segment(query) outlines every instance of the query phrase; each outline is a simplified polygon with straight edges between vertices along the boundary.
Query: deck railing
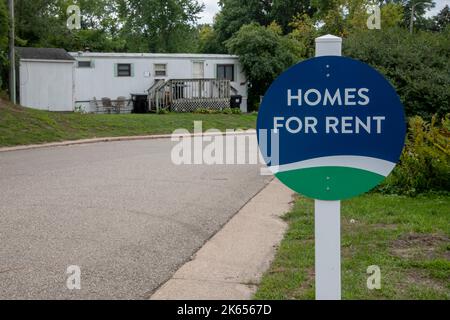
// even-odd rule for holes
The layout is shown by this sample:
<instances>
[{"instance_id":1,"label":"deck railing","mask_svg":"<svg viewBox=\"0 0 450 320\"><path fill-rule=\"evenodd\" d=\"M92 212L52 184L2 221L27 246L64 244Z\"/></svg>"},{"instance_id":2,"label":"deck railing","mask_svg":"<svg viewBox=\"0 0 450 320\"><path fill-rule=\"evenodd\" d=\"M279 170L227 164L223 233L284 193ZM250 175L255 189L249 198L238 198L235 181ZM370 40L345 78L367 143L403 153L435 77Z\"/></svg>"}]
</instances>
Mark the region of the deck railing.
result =
<instances>
[{"instance_id":1,"label":"deck railing","mask_svg":"<svg viewBox=\"0 0 450 320\"><path fill-rule=\"evenodd\" d=\"M162 81L156 82L149 90L149 100L150 110L158 112L163 109L167 109L178 112L190 112L200 108L217 109L223 109L229 107L232 87L229 80L207 79L173 79L166 81Z\"/></svg>"}]
</instances>

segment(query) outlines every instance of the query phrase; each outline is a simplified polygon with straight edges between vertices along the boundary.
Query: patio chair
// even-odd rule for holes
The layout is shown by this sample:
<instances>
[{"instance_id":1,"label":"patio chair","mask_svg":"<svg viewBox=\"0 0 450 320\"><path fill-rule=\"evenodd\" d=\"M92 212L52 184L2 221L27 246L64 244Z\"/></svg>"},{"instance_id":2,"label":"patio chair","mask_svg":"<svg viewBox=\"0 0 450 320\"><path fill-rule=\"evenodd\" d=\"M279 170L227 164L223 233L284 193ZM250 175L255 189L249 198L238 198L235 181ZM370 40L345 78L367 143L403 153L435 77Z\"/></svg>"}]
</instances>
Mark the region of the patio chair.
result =
<instances>
[{"instance_id":1,"label":"patio chair","mask_svg":"<svg viewBox=\"0 0 450 320\"><path fill-rule=\"evenodd\" d=\"M114 108L112 104L112 102L110 98L104 97L102 99L102 105L105 112L106 113L111 114L111 113Z\"/></svg>"},{"instance_id":2,"label":"patio chair","mask_svg":"<svg viewBox=\"0 0 450 320\"><path fill-rule=\"evenodd\" d=\"M115 108L116 113L120 114L122 109L126 108L125 107L126 97L120 96L119 96L116 101Z\"/></svg>"},{"instance_id":3,"label":"patio chair","mask_svg":"<svg viewBox=\"0 0 450 320\"><path fill-rule=\"evenodd\" d=\"M92 110L95 110L95 113L99 113L99 105L97 100L96 97L93 97L93 100L90 100L90 112L92 112Z\"/></svg>"}]
</instances>

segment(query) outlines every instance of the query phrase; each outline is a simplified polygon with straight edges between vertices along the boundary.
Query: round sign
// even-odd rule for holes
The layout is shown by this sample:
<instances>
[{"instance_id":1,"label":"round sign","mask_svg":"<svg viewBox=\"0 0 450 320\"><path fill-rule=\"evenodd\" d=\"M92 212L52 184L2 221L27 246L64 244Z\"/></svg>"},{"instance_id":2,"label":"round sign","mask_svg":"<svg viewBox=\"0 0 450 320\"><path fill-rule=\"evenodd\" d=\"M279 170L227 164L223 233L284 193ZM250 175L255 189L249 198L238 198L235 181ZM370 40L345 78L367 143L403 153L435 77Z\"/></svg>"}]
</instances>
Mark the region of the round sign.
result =
<instances>
[{"instance_id":1,"label":"round sign","mask_svg":"<svg viewBox=\"0 0 450 320\"><path fill-rule=\"evenodd\" d=\"M383 181L394 168L399 159L404 146L406 131L406 122L402 104L395 90L381 74L366 64L349 58L334 56L325 56L304 61L289 69L276 79L265 95L259 112L257 124L259 146L264 159L271 170L280 181L295 191L308 197L321 200L340 200L350 198L369 191Z\"/></svg>"}]
</instances>

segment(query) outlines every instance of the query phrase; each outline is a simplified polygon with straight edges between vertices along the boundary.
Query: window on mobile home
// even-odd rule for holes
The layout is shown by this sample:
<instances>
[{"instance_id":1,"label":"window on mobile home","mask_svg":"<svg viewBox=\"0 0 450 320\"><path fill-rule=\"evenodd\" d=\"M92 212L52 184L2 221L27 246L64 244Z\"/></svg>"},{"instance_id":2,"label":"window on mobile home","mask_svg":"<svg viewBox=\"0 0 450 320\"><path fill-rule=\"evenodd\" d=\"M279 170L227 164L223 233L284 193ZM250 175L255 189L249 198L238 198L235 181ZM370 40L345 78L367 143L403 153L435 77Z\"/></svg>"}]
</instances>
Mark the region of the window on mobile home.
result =
<instances>
[{"instance_id":1,"label":"window on mobile home","mask_svg":"<svg viewBox=\"0 0 450 320\"><path fill-rule=\"evenodd\" d=\"M84 61L78 61L78 68L91 68L92 66L92 61L88 60L86 62L86 60Z\"/></svg>"},{"instance_id":2,"label":"window on mobile home","mask_svg":"<svg viewBox=\"0 0 450 320\"><path fill-rule=\"evenodd\" d=\"M167 75L167 64L154 64L154 70L155 76L162 77L166 77Z\"/></svg>"},{"instance_id":3,"label":"window on mobile home","mask_svg":"<svg viewBox=\"0 0 450 320\"><path fill-rule=\"evenodd\" d=\"M234 81L234 65L232 64L225 64L221 65L217 65L217 78L220 80L227 80Z\"/></svg>"},{"instance_id":4,"label":"window on mobile home","mask_svg":"<svg viewBox=\"0 0 450 320\"><path fill-rule=\"evenodd\" d=\"M122 77L131 77L131 64L117 64L117 76Z\"/></svg>"}]
</instances>

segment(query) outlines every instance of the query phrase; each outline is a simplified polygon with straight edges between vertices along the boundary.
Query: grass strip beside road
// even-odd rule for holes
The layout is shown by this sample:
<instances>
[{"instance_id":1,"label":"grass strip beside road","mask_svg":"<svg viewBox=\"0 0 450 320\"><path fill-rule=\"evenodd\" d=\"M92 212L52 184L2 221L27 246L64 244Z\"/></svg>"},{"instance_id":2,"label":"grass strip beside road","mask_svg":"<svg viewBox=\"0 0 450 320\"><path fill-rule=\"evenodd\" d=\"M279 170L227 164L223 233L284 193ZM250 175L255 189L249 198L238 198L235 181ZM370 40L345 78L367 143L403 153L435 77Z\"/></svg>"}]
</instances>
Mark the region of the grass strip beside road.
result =
<instances>
[{"instance_id":1,"label":"grass strip beside road","mask_svg":"<svg viewBox=\"0 0 450 320\"><path fill-rule=\"evenodd\" d=\"M373 193L342 202L342 299L450 299L450 195L427 195L414 198L399 196L390 196ZM313 201L299 197L292 211L284 216L290 227L279 249L275 260L270 269L264 276L255 299L315 299L314 276L314 226ZM368 290L367 285L367 268L373 264L381 268L381 290Z\"/></svg>"},{"instance_id":2,"label":"grass strip beside road","mask_svg":"<svg viewBox=\"0 0 450 320\"><path fill-rule=\"evenodd\" d=\"M14 106L10 103L0 99L0 147L34 144L93 138L163 134L169 134L178 129L183 128L193 132L194 121L203 121L203 131L210 129L217 129L223 131L227 129L255 129L257 116L253 114L234 115L222 114L209 114L173 113L161 115L151 114L104 115L50 112Z\"/></svg>"}]
</instances>

